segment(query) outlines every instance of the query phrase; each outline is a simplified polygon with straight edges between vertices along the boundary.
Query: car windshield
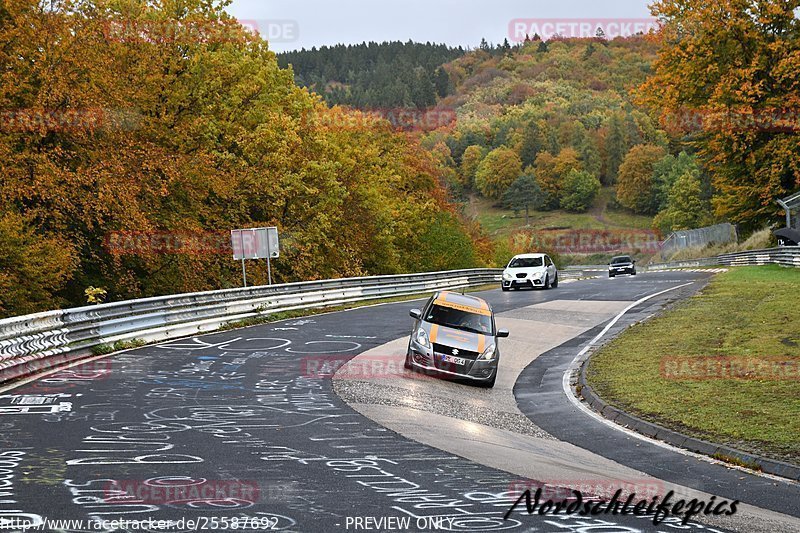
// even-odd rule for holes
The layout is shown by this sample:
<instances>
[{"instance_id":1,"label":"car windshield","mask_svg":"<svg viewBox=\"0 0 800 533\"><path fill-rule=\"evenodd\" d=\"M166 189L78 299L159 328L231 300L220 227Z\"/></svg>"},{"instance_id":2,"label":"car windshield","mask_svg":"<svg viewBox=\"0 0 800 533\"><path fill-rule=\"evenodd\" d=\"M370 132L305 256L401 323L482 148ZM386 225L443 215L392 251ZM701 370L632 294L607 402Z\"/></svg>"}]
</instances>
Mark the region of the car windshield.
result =
<instances>
[{"instance_id":1,"label":"car windshield","mask_svg":"<svg viewBox=\"0 0 800 533\"><path fill-rule=\"evenodd\" d=\"M424 320L430 323L452 328L482 334L492 334L492 321L490 316L482 315L461 310L434 304L430 308Z\"/></svg>"},{"instance_id":2,"label":"car windshield","mask_svg":"<svg viewBox=\"0 0 800 533\"><path fill-rule=\"evenodd\" d=\"M536 257L534 258L514 258L509 265L508 268L524 268L539 267L543 266L543 257Z\"/></svg>"},{"instance_id":3,"label":"car windshield","mask_svg":"<svg viewBox=\"0 0 800 533\"><path fill-rule=\"evenodd\" d=\"M631 263L632 261L630 257L628 256L619 256L621 257L616 257L612 259L611 263L614 264L620 264Z\"/></svg>"}]
</instances>

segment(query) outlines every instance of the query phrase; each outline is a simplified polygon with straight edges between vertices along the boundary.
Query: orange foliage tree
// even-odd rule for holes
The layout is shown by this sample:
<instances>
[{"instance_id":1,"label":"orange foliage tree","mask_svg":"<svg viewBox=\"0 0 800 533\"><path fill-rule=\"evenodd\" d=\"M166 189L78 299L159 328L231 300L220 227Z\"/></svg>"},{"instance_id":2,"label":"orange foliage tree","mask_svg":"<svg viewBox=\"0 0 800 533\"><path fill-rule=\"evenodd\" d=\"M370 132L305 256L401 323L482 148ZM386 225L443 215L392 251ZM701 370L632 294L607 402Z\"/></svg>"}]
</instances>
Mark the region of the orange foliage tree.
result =
<instances>
[{"instance_id":1,"label":"orange foliage tree","mask_svg":"<svg viewBox=\"0 0 800 533\"><path fill-rule=\"evenodd\" d=\"M765 0L721 0L713 2L698 0L656 0L650 10L664 25L655 37L662 45L653 74L639 90L639 99L661 114L662 123L673 132L689 134L712 178L715 191L712 201L717 215L751 228L780 215L775 200L800 186L800 33L800 22L795 14L800 2Z\"/></svg>"},{"instance_id":2,"label":"orange foliage tree","mask_svg":"<svg viewBox=\"0 0 800 533\"><path fill-rule=\"evenodd\" d=\"M246 31L216 3L203 0L155 3L60 0L46 6L35 0L20 0L0 5L0 109L5 114L0 136L0 211L11 215L0 220L0 257L33 257L32 261L0 262L0 289L13 284L23 285L17 302L3 299L2 315L51 308L63 296L67 303L81 303L86 286L106 287L110 299L239 286L240 273L225 244L225 232L231 228L277 225L284 238L283 258L273 264L278 282L367 274L382 274L479 265L481 252L442 191L440 163L422 149L414 137L393 130L387 121L326 107L317 96L294 85L292 70L280 69L267 42ZM216 235L216 245L210 249L160 248L152 243L136 250L109 250L108 241L116 232L138 232L148 235ZM445 217L448 238L426 234L423 228L441 221ZM254 283L266 283L266 265L254 263L249 270ZM414 253L435 247L439 256Z\"/></svg>"},{"instance_id":3,"label":"orange foliage tree","mask_svg":"<svg viewBox=\"0 0 800 533\"><path fill-rule=\"evenodd\" d=\"M548 196L545 207L552 209L558 207L563 194L563 189L565 181L570 172L583 170L578 153L573 147L563 148L556 157L548 152L541 152L537 157L533 166L537 183Z\"/></svg>"},{"instance_id":4,"label":"orange foliage tree","mask_svg":"<svg viewBox=\"0 0 800 533\"><path fill-rule=\"evenodd\" d=\"M653 182L655 164L667 155L665 149L659 146L651 145L636 145L628 152L619 168L617 183L617 197L620 204L638 213L649 214L655 214L658 210L658 191Z\"/></svg>"}]
</instances>

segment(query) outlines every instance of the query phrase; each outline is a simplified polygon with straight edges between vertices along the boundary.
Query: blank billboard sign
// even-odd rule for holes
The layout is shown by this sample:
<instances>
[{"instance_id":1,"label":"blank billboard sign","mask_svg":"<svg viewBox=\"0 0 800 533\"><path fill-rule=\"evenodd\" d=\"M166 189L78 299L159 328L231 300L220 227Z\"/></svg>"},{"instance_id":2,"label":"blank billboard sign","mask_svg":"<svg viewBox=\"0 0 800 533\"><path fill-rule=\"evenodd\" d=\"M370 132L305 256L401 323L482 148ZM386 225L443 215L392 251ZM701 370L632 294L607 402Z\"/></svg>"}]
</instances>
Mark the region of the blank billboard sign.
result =
<instances>
[{"instance_id":1,"label":"blank billboard sign","mask_svg":"<svg viewBox=\"0 0 800 533\"><path fill-rule=\"evenodd\" d=\"M273 227L267 228L240 229L231 231L231 238L234 260L251 259L275 259L279 257L279 241L277 228Z\"/></svg>"}]
</instances>

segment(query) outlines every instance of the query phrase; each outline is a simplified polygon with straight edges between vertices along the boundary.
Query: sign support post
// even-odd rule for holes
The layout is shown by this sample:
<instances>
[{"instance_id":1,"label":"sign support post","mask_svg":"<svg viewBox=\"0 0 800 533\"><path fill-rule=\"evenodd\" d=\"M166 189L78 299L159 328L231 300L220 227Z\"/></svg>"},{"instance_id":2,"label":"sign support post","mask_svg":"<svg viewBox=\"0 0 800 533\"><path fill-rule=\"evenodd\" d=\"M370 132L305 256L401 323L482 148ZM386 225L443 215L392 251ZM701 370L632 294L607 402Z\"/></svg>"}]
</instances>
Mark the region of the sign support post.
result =
<instances>
[{"instance_id":1,"label":"sign support post","mask_svg":"<svg viewBox=\"0 0 800 533\"><path fill-rule=\"evenodd\" d=\"M271 267L271 245L269 235L267 234L267 255L268 277L268 284L272 286Z\"/></svg>"},{"instance_id":2,"label":"sign support post","mask_svg":"<svg viewBox=\"0 0 800 533\"><path fill-rule=\"evenodd\" d=\"M240 231L240 237L242 254L241 261L242 265L243 283L244 288L247 288L246 267L244 249L244 231Z\"/></svg>"}]
</instances>

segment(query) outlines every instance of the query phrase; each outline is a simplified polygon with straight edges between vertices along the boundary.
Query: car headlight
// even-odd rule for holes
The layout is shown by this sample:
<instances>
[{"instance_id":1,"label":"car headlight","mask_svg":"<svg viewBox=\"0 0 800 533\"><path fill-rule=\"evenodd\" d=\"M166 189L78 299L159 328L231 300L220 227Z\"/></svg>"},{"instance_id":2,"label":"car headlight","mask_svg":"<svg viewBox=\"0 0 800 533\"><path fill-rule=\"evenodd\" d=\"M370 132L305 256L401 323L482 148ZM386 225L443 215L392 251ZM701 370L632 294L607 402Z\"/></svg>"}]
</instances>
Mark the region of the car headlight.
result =
<instances>
[{"instance_id":1,"label":"car headlight","mask_svg":"<svg viewBox=\"0 0 800 533\"><path fill-rule=\"evenodd\" d=\"M430 342L428 336L426 332L423 328L419 328L414 335L414 340L420 345L427 348L430 347Z\"/></svg>"},{"instance_id":2,"label":"car headlight","mask_svg":"<svg viewBox=\"0 0 800 533\"><path fill-rule=\"evenodd\" d=\"M480 355L479 360L485 361L489 361L494 359L496 354L496 345L491 345Z\"/></svg>"},{"instance_id":3,"label":"car headlight","mask_svg":"<svg viewBox=\"0 0 800 533\"><path fill-rule=\"evenodd\" d=\"M502 276L503 280L510 280L512 279L512 275L510 273L504 272Z\"/></svg>"},{"instance_id":4,"label":"car headlight","mask_svg":"<svg viewBox=\"0 0 800 533\"><path fill-rule=\"evenodd\" d=\"M534 274L533 275L533 279L540 279L544 276L544 272L538 272Z\"/></svg>"}]
</instances>

